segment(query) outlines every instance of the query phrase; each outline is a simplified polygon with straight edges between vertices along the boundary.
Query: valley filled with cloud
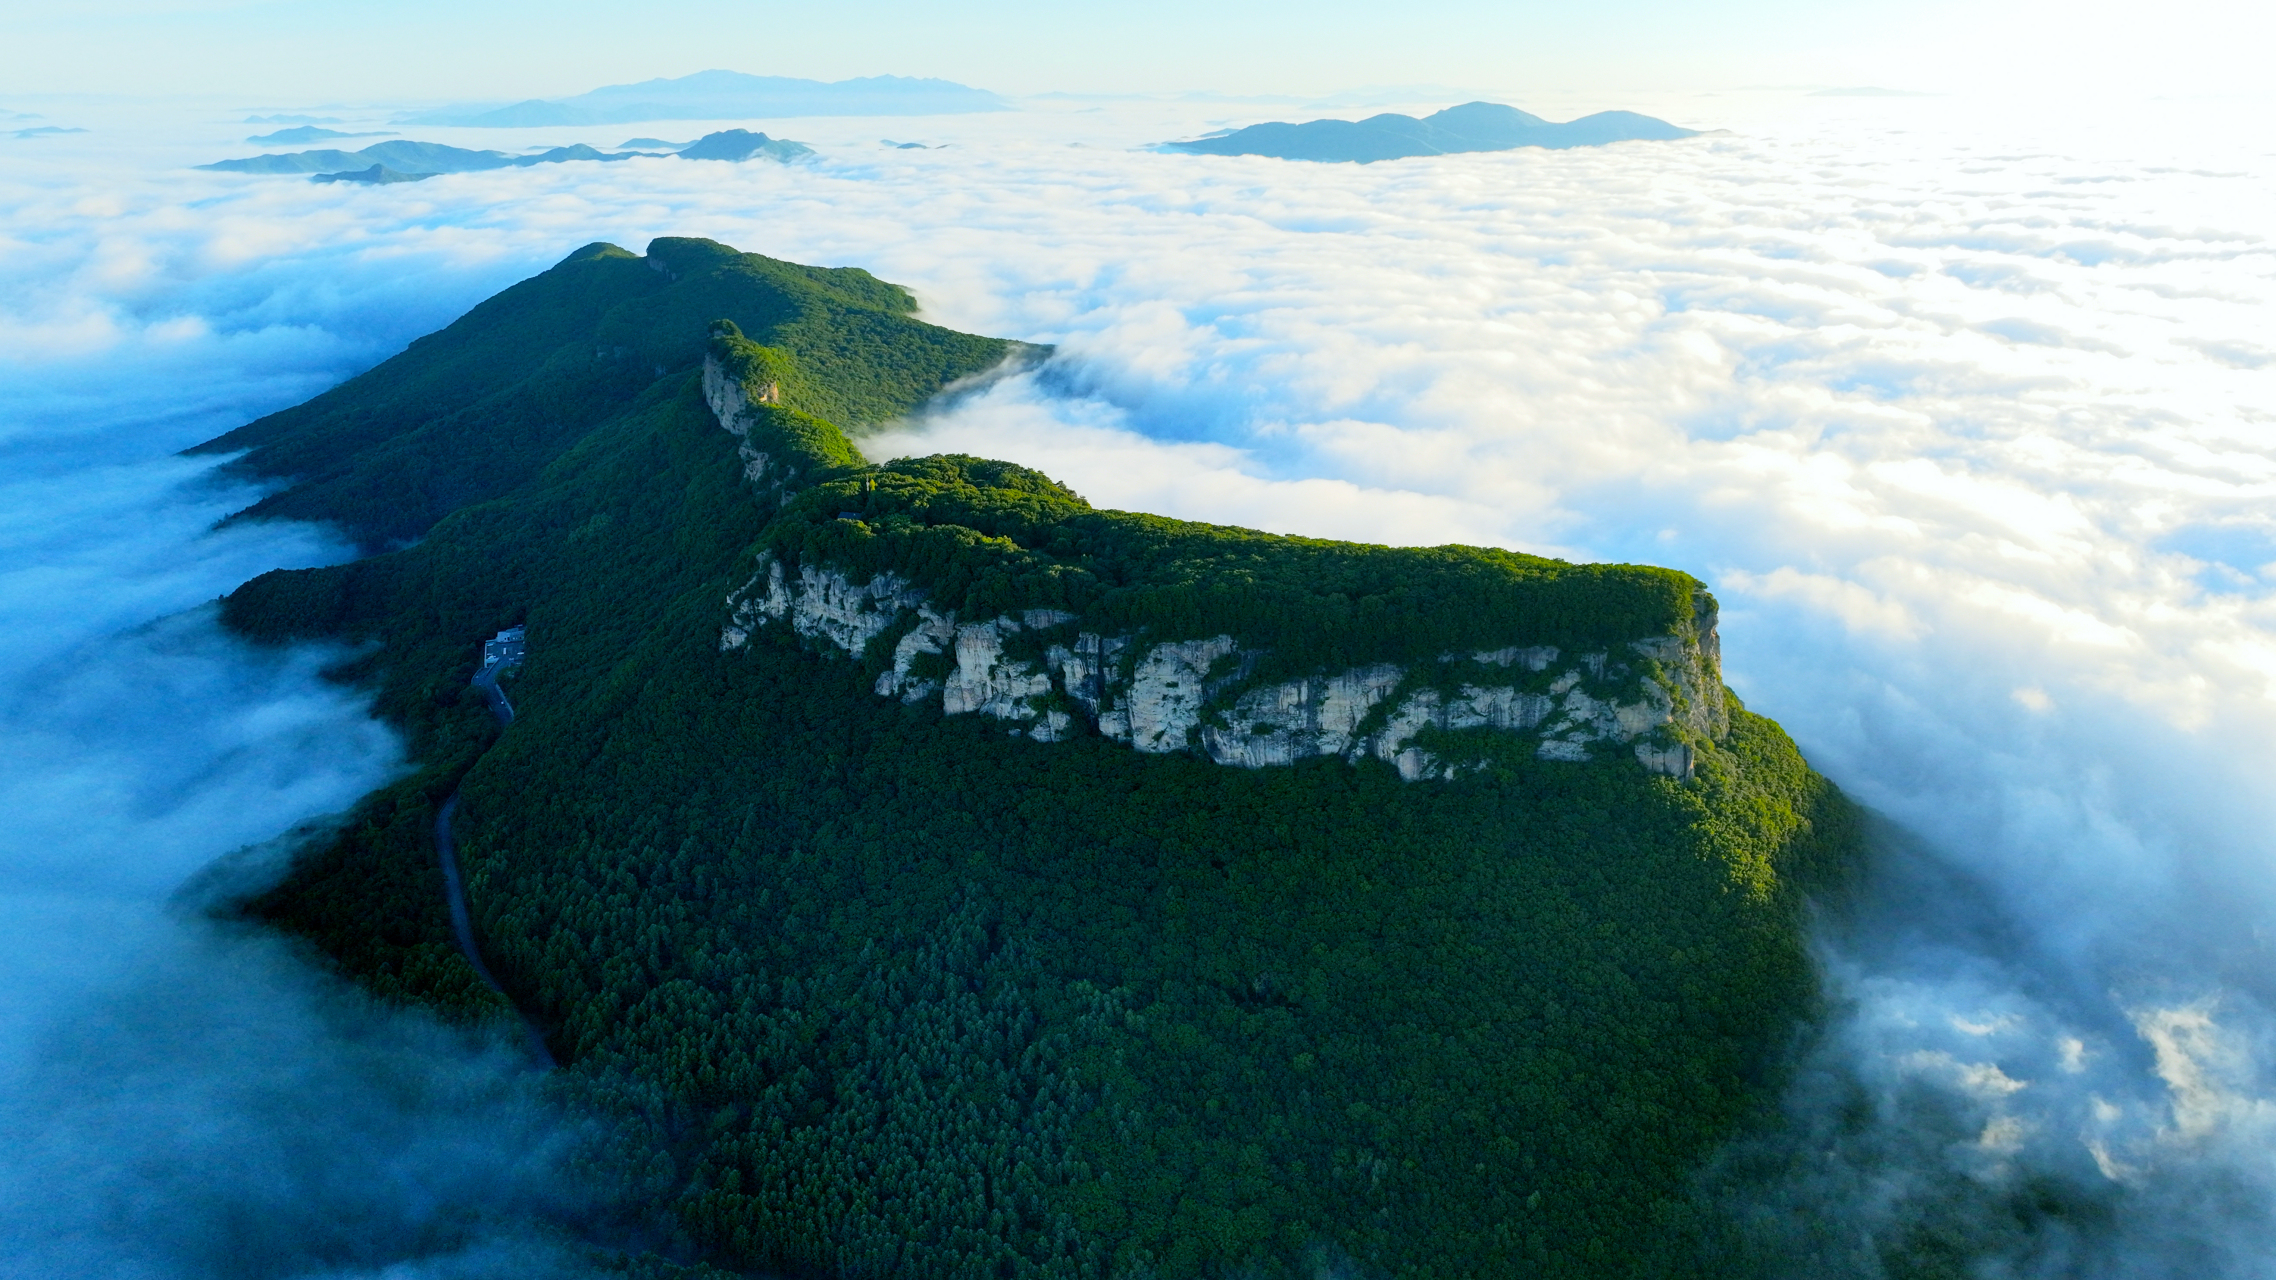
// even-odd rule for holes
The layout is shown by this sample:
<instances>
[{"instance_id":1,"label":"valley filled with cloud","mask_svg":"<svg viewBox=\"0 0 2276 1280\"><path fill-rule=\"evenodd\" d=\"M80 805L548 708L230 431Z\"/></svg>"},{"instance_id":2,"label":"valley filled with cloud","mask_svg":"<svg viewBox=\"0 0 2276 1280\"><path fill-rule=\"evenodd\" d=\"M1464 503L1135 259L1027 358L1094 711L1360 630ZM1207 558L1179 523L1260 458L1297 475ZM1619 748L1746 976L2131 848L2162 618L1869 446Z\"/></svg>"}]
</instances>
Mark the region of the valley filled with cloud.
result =
<instances>
[{"instance_id":1,"label":"valley filled with cloud","mask_svg":"<svg viewBox=\"0 0 2276 1280\"><path fill-rule=\"evenodd\" d=\"M1100 504L1295 533L1403 544L1472 543L1687 569L1717 592L1729 683L1793 734L1816 766L1886 819L1881 860L1819 924L1829 1018L1808 1040L1779 1132L1730 1155L1707 1190L1786 1242L1800 1274L1870 1274L1873 1239L1930 1224L1969 1241L1989 1275L2258 1275L2276 1260L2276 995L2268 940L2276 914L2276 446L2276 252L2262 230L2276 179L2263 143L2181 103L2109 118L1988 112L1946 101L1783 102L1626 104L1719 133L1673 142L1339 165L1162 154L1147 144L1221 123L1162 103L926 120L928 150L882 147L876 121L796 121L813 162L559 164L359 190L185 168L225 154L233 126L196 117L29 142L0 189L0 449L11 461L0 533L0 793L14 817L0 847L9 1019L0 1068L24 1083L0 1128L24 1153L0 1228L23 1257L115 1248L150 1275L232 1274L218 1245L287 1191L229 1182L254 1149L461 1173L474 1208L430 1220L408 1198L306 1258L280 1246L268 1274L548 1265L533 1233L577 1200L549 1156L565 1131L504 1050L363 1008L274 942L217 932L171 898L206 862L342 808L401 766L394 739L317 671L336 654L254 652L219 634L206 602L261 570L345 555L314 529L209 527L250 498L174 452L330 385L586 242L695 234L792 261L862 266L912 288L936 323L1058 346L1056 358L864 443L872 457L959 450L1036 465ZM79 1171L77 1133L127 1153L96 1179L180 1230L110 1240L38 1188ZM203 1067L285 1046L305 1065L236 1081L224 1108ZM290 1118L342 1095L371 1099L368 1124L310 1131ZM114 1012L92 1033L57 1014L85 1001Z\"/></svg>"}]
</instances>

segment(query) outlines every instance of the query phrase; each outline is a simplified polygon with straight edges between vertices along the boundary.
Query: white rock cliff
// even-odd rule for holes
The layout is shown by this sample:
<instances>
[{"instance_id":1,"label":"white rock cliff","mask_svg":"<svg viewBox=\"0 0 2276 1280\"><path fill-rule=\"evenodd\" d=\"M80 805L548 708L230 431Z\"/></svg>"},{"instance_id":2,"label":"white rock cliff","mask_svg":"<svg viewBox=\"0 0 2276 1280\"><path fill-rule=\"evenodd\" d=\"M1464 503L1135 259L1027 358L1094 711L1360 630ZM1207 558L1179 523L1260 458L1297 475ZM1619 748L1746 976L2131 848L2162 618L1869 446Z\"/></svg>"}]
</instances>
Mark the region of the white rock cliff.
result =
<instances>
[{"instance_id":1,"label":"white rock cliff","mask_svg":"<svg viewBox=\"0 0 2276 1280\"><path fill-rule=\"evenodd\" d=\"M716 358L707 356L704 364L703 387L707 402L722 427L737 437L744 477L760 490L763 495L779 500L785 490L797 482L796 468L776 462L749 442L749 434L754 424L753 402L742 385L728 374Z\"/></svg>"},{"instance_id":2,"label":"white rock cliff","mask_svg":"<svg viewBox=\"0 0 2276 1280\"><path fill-rule=\"evenodd\" d=\"M1403 667L1385 662L1264 685L1247 679L1261 652L1242 649L1233 635L1171 641L1080 631L1075 615L1043 608L971 621L935 609L918 588L888 572L859 583L840 571L805 564L793 578L767 553L748 582L729 596L720 649L741 649L758 627L775 623L856 659L892 633L891 667L876 678L875 693L913 704L937 698L944 715L979 714L1010 723L1012 732L1046 742L1063 739L1081 718L1103 735L1146 753L1196 751L1221 764L1257 769L1320 756L1382 759L1407 779L1449 778L1484 763L1496 741L1550 760L1585 761L1605 751L1626 751L1651 772L1689 778L1696 743L1722 737L1728 729L1714 614L1702 613L1690 634L1647 637L1613 648L1569 655L1541 645L1440 655L1436 662ZM801 477L748 442L754 408L744 388L707 359L703 391L721 426L737 437L745 476L765 498L779 500ZM1431 733L1484 731L1487 740L1421 741ZM1032 656L1014 657L1006 642L1032 632L1016 647Z\"/></svg>"},{"instance_id":3,"label":"white rock cliff","mask_svg":"<svg viewBox=\"0 0 2276 1280\"><path fill-rule=\"evenodd\" d=\"M802 565L794 580L770 553L745 585L730 595L721 649L742 648L756 627L777 623L853 658L895 630L889 667L875 680L875 693L913 703L937 699L944 714L979 714L1011 723L1012 731L1042 741L1062 740L1080 717L1103 735L1147 753L1196 751L1221 764L1259 768L1316 756L1382 759L1406 778L1453 777L1491 753L1443 741L1429 748L1416 740L1429 731L1483 730L1520 740L1540 759L1579 761L1623 749L1654 773L1690 777L1695 743L1728 731L1712 614L1700 619L1697 636L1652 636L1618 648L1568 655L1548 646L1441 655L1436 664L1372 664L1303 679L1244 685L1244 672L1257 656L1228 635L1172 642L1080 631L1074 615L1042 608L970 622L933 608L921 592L888 572L861 583L836 570ZM1005 642L1024 633L1041 633L1025 646L1036 657L1014 657Z\"/></svg>"}]
</instances>

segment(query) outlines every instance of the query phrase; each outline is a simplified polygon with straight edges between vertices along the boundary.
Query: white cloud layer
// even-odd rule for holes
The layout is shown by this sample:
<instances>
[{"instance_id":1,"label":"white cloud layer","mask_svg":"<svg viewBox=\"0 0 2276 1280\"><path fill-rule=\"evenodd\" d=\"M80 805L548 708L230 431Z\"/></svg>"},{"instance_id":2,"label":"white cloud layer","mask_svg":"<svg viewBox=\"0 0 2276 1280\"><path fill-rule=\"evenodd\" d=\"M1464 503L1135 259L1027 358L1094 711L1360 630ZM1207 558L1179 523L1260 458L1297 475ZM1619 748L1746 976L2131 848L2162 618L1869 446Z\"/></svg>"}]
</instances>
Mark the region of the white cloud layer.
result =
<instances>
[{"instance_id":1,"label":"white cloud layer","mask_svg":"<svg viewBox=\"0 0 2276 1280\"><path fill-rule=\"evenodd\" d=\"M1335 167L1127 151L1178 131L1160 116L977 117L927 123L938 151L883 151L871 122L801 122L824 158L808 168L651 161L463 175L377 191L120 166L60 160L5 192L0 225L8 282L0 392L26 408L0 434L11 457L64 452L85 487L157 485L148 448L78 430L89 404L127 406L182 444L255 405L286 402L585 241L694 233L799 261L863 265L915 287L941 323L1061 344L1057 363L871 445L872 453L963 449L1037 464L1101 503L1312 534L1406 543L1465 541L1689 568L1722 596L1730 680L1795 734L1818 766L1903 828L1853 925L1824 930L1827 974L1844 1013L1796 1090L1794 1132L1806 1147L1854 1099L1881 1123L1811 1147L1823 1160L1770 1194L1847 1225L1841 1238L1801 1243L1822 1275L1860 1266L1862 1244L1964 1212L2006 1273L2258 1275L2276 1258L2272 956L2276 739L2276 335L2276 257L2261 229L2276 184L2259 144L2208 113L1987 124L1956 108L1870 104L1679 143ZM2001 1195L2051 1180L2093 1213L2017 1226ZM217 542L177 539L155 555L207 559L214 581L242 569ZM117 627L138 614L131 576L86 590ZM132 155L208 159L187 126ZM70 787L109 773L96 732ZM353 770L275 784L347 793ZM232 711L184 734L225 739Z\"/></svg>"},{"instance_id":2,"label":"white cloud layer","mask_svg":"<svg viewBox=\"0 0 2276 1280\"><path fill-rule=\"evenodd\" d=\"M547 1227L593 1208L562 1171L572 1133L549 1107L517 1050L372 1007L279 940L213 925L175 895L214 859L346 806L400 769L400 745L357 698L318 679L322 650L256 651L220 633L211 600L270 567L324 563L343 550L310 527L210 528L255 495L173 452L323 385L402 339L408 283L380 271L275 275L227 261L184 266L181 241L105 235L99 182L51 207L17 187L7 251L0 390L0 922L0 1270L17 1277L489 1277L584 1274ZM184 210L150 207L160 224L185 221Z\"/></svg>"}]
</instances>

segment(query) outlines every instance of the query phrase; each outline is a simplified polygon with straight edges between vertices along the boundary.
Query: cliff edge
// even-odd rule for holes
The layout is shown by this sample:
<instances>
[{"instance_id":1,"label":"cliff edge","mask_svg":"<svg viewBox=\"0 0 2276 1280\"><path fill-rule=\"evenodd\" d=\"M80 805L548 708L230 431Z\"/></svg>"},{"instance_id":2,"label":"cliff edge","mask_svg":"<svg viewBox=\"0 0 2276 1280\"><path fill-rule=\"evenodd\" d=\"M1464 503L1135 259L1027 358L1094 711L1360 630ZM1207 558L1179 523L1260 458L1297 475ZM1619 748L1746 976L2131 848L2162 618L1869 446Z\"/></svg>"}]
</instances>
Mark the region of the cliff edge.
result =
<instances>
[{"instance_id":1,"label":"cliff edge","mask_svg":"<svg viewBox=\"0 0 2276 1280\"><path fill-rule=\"evenodd\" d=\"M875 695L1005 722L1012 734L1050 743L1085 728L1145 753L1194 751L1220 764L1256 768L1321 756L1385 761L1405 779L1450 778L1514 749L1568 763L1624 752L1650 772L1691 778L1697 747L1729 732L1713 597L1687 577L1688 597L1662 611L1665 630L1577 646L1541 643L1545 621L1489 597L1461 603L1507 621L1504 632L1412 662L1381 652L1275 680L1273 639L1229 630L1181 639L1197 618L1118 626L1103 601L1096 547L1142 521L1149 541L1195 543L1207 557L1229 536L1239 542L1245 576L1338 553L1334 544L1099 512L1043 477L1005 488L1003 465L948 458L870 468L840 432L794 408L804 381L790 353L758 346L725 322L715 329L701 375L706 405L736 442L745 477L762 503L778 510L811 486L822 501L785 512L746 580L727 596L719 648L740 650L758 628L777 624L843 657L879 659ZM1018 607L981 612L944 606L925 585L925 538L991 502L1029 515L1007 549L995 553L982 541L964 549L963 578L1007 570L1049 583ZM1386 591L1412 591L1455 558L1471 573L1453 589L1490 597L1518 582L1580 569L1557 562L1444 547L1424 556L1370 548ZM1093 550L1037 563L1032 549L1071 531ZM831 542L870 544L852 565L833 561ZM1445 621L1417 616L1416 632L1438 634ZM1387 649L1411 655L1420 636L1405 635ZM847 527L816 539L818 516ZM962 491L934 518L935 503L949 486Z\"/></svg>"}]
</instances>

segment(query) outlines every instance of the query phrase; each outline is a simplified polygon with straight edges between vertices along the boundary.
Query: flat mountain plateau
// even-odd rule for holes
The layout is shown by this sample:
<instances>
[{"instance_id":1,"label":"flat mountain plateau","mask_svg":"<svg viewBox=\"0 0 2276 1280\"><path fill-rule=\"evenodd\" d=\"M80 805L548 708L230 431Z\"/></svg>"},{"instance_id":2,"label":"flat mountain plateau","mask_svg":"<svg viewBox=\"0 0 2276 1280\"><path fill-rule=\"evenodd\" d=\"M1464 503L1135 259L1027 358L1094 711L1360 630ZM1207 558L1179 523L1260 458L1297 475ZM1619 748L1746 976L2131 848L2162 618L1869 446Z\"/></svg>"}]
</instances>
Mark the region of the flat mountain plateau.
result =
<instances>
[{"instance_id":1,"label":"flat mountain plateau","mask_svg":"<svg viewBox=\"0 0 2276 1280\"><path fill-rule=\"evenodd\" d=\"M1785 1049L1816 998L1802 927L1804 893L1839 880L1858 849L1857 811L1721 684L1713 598L1688 574L1648 566L1576 564L1475 547L1369 547L1099 509L1037 471L961 454L871 463L862 433L1049 353L919 322L911 295L860 270L805 267L688 238L587 246L356 379L204 445L276 490L237 518L329 521L366 551L347 565L263 574L224 600L226 623L260 642L345 641L357 655L336 669L407 735L418 771L372 796L244 912L308 940L372 992L472 1020L525 1018L543 1034L565 1088L614 1127L617 1177L679 1261L810 1276L1656 1276L1730 1274L1694 1177L1775 1098ZM485 986L454 943L434 839L438 809L455 794L457 850L476 944L506 995ZM475 684L485 638L521 625L528 645L503 730Z\"/></svg>"}]
</instances>

